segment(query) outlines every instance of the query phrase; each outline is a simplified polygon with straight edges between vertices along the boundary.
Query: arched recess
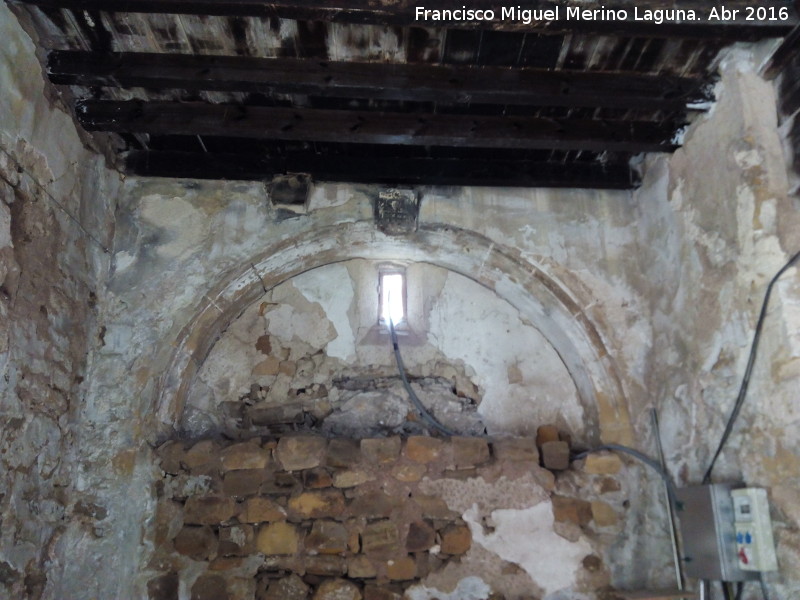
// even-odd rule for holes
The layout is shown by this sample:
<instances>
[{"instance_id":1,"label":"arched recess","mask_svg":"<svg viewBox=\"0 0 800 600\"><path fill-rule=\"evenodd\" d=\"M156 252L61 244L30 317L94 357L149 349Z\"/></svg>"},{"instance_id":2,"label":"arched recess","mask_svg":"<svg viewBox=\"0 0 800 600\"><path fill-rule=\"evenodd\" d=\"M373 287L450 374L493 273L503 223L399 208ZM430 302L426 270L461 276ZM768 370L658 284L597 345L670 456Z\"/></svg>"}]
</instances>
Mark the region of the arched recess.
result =
<instances>
[{"instance_id":1,"label":"arched recess","mask_svg":"<svg viewBox=\"0 0 800 600\"><path fill-rule=\"evenodd\" d=\"M337 224L312 230L269 246L247 266L232 274L199 301L194 314L175 340L171 358L156 390L155 414L161 428L171 430L181 415L191 383L213 346L230 323L271 288L299 274L322 266L357 258L376 261L399 260L431 264L463 275L487 287L513 306L541 332L560 356L574 382L583 406L597 407L593 419L597 434L594 441L632 443L633 438L628 409L620 379L597 329L565 286L538 266L520 257L514 249L501 245L478 233L442 225L425 224L413 235L387 236L376 230L372 221Z\"/></svg>"}]
</instances>

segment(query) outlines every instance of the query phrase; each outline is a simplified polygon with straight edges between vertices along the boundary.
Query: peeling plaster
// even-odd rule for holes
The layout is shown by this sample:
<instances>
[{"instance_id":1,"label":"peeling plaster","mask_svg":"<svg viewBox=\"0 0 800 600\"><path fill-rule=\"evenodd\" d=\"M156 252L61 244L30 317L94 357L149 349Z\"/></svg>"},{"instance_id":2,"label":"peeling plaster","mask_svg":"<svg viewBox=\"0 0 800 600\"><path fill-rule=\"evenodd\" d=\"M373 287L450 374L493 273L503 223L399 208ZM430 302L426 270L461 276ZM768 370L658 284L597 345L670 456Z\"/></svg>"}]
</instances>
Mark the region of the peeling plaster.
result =
<instances>
[{"instance_id":1,"label":"peeling plaster","mask_svg":"<svg viewBox=\"0 0 800 600\"><path fill-rule=\"evenodd\" d=\"M475 542L504 559L520 566L528 573L532 580L546 592L545 600L555 592L566 591L577 583L577 572L584 557L591 553L591 546L582 538L572 543L554 532L552 506L549 502L543 502L526 510L501 509L490 512L493 532L487 535L484 531L477 505L464 513L463 517L470 527Z\"/></svg>"}]
</instances>

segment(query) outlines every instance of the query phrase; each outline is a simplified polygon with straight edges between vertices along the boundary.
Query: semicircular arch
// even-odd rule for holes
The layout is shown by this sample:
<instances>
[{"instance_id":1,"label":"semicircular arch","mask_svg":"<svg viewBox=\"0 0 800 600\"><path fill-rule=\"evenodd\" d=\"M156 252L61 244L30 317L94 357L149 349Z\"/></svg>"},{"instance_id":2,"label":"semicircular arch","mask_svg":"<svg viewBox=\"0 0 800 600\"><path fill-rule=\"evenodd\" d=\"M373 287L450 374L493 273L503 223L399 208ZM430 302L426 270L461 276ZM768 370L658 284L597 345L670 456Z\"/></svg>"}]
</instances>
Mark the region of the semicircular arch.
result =
<instances>
[{"instance_id":1,"label":"semicircular arch","mask_svg":"<svg viewBox=\"0 0 800 600\"><path fill-rule=\"evenodd\" d=\"M385 235L376 230L373 222L354 222L321 228L270 245L246 267L225 277L219 285L200 300L191 319L184 327L174 343L171 358L157 386L155 413L162 426L173 427L180 419L192 381L216 342L232 321L270 289L300 274L319 267L354 259L379 261L398 260L430 264L462 275L488 288L512 306L542 333L560 357L574 382L582 405L596 408L589 413L598 441L630 443L633 438L623 387L600 333L565 285L540 267L520 257L514 249L503 246L476 232L440 225L421 225L417 233L400 237Z\"/></svg>"}]
</instances>

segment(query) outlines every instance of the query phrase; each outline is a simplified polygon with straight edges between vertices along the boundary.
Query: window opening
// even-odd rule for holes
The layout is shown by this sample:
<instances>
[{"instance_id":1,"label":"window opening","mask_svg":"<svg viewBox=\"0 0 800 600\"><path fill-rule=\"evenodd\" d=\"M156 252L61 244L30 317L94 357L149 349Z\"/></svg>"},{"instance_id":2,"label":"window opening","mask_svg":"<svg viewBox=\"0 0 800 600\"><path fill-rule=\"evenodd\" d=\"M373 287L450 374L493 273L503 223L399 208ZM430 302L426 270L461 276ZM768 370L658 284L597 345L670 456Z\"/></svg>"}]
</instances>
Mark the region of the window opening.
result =
<instances>
[{"instance_id":1,"label":"window opening","mask_svg":"<svg viewBox=\"0 0 800 600\"><path fill-rule=\"evenodd\" d=\"M380 296L379 307L379 322L388 327L390 318L396 327L397 326L404 323L406 318L405 310L406 306L406 296L405 273L397 271L381 271L379 275L379 292Z\"/></svg>"}]
</instances>

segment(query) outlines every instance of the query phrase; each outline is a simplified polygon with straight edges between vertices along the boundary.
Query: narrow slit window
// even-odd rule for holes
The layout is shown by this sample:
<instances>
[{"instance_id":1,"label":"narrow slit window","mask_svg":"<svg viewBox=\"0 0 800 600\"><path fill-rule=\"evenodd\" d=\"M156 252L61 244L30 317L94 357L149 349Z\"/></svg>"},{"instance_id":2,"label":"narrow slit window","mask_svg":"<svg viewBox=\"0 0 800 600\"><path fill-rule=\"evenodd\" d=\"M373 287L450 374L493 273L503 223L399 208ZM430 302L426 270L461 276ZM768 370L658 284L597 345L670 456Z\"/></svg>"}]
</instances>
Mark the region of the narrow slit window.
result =
<instances>
[{"instance_id":1,"label":"narrow slit window","mask_svg":"<svg viewBox=\"0 0 800 600\"><path fill-rule=\"evenodd\" d=\"M399 325L405 321L405 273L394 271L387 271L385 272L380 272L379 288L380 292L380 306L379 319L380 323L388 327L390 318L395 327Z\"/></svg>"}]
</instances>

